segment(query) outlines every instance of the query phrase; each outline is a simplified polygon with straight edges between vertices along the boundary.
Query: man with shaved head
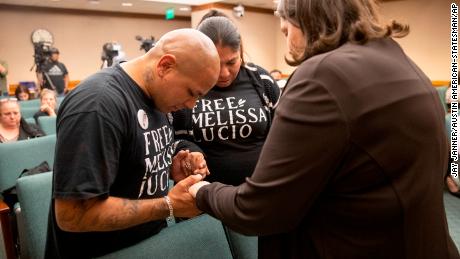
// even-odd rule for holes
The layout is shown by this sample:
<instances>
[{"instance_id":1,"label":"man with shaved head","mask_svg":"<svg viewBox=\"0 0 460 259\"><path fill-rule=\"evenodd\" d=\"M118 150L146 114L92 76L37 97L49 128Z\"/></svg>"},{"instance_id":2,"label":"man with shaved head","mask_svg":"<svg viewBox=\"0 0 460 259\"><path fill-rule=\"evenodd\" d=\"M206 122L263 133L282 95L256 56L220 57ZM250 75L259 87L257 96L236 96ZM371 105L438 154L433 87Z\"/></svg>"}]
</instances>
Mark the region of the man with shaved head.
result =
<instances>
[{"instance_id":1,"label":"man with shaved head","mask_svg":"<svg viewBox=\"0 0 460 259\"><path fill-rule=\"evenodd\" d=\"M197 99L209 91L218 79L220 64L218 53L212 41L200 32L192 29L180 29L165 34L149 52L139 58L102 70L86 79L64 99L59 110L57 120L57 139L54 169L53 193L45 258L88 258L102 255L131 245L157 233L167 225L166 220L172 216L192 217L201 212L195 207L194 200L187 191L189 186L198 181L209 172L199 148L185 141L174 141L172 127L166 113L184 108L193 108ZM168 193L168 178L178 182Z\"/></svg>"}]
</instances>

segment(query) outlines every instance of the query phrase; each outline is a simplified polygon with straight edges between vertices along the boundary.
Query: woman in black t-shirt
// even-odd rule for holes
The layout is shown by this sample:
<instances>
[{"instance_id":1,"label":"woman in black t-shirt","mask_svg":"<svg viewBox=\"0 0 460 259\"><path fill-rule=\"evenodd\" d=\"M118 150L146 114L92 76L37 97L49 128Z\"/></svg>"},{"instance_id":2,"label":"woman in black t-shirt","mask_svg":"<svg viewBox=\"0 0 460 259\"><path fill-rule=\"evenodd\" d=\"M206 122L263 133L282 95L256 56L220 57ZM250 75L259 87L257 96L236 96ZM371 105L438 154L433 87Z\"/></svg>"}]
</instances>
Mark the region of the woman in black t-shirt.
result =
<instances>
[{"instance_id":1,"label":"woman in black t-shirt","mask_svg":"<svg viewBox=\"0 0 460 259\"><path fill-rule=\"evenodd\" d=\"M175 131L177 138L183 138L194 142L204 151L210 173L206 180L211 182L216 181L233 185L238 185L245 181L245 178L251 176L256 164L271 123L273 108L279 97L279 88L267 71L260 67L252 64L245 64L243 59L241 38L236 26L223 14L212 10L201 22L197 29L207 35L215 44L220 57L221 67L218 82L206 95L199 99L192 110L183 110L173 113Z\"/></svg>"}]
</instances>

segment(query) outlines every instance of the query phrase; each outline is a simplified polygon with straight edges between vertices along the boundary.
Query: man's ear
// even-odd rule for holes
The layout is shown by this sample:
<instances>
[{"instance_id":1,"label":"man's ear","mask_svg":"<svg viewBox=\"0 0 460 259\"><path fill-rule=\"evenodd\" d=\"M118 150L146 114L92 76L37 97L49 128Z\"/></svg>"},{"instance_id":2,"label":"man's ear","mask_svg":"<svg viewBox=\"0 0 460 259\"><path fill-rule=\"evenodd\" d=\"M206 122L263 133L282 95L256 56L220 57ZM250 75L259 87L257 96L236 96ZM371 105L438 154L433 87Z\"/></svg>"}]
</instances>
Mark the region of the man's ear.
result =
<instances>
[{"instance_id":1,"label":"man's ear","mask_svg":"<svg viewBox=\"0 0 460 259\"><path fill-rule=\"evenodd\" d=\"M177 64L175 56L170 54L166 54L161 57L160 58L157 64L157 72L159 77L162 78L167 74L173 70L176 69Z\"/></svg>"}]
</instances>

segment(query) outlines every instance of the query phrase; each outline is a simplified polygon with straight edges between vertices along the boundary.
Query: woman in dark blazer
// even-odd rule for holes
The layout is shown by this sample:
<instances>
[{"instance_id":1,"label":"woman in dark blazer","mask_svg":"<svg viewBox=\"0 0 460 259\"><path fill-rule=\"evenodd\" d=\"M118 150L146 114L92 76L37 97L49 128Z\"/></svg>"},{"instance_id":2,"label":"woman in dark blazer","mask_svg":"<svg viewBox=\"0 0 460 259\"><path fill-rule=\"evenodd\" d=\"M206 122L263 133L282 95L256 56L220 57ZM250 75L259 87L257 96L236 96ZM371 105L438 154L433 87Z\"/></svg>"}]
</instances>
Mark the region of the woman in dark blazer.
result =
<instances>
[{"instance_id":1,"label":"woman in dark blazer","mask_svg":"<svg viewBox=\"0 0 460 259\"><path fill-rule=\"evenodd\" d=\"M281 19L281 30L286 35L289 52L288 63L298 66L288 83L276 109L273 123L253 175L238 187L201 182L190 189L192 195L196 194L198 208L221 220L229 227L244 234L259 235L259 258L460 258L448 232L443 202L443 173L447 166L448 147L444 126L444 113L438 96L429 79L392 38L408 35L408 27L398 23L382 24L375 0L281 0L277 11Z\"/></svg>"}]
</instances>

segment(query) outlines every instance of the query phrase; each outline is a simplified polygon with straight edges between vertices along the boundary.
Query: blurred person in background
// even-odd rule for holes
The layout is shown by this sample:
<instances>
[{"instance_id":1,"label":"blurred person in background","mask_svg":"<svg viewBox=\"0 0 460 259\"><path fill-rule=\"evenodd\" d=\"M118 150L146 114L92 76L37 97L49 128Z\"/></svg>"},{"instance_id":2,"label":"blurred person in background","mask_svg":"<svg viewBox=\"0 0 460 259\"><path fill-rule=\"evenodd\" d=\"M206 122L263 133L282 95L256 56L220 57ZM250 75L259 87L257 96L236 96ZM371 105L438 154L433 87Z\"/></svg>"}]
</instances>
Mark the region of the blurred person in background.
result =
<instances>
[{"instance_id":1,"label":"blurred person in background","mask_svg":"<svg viewBox=\"0 0 460 259\"><path fill-rule=\"evenodd\" d=\"M7 82L8 66L6 61L2 60L0 60L0 97L3 96L8 96L8 87Z\"/></svg>"},{"instance_id":2,"label":"blurred person in background","mask_svg":"<svg viewBox=\"0 0 460 259\"><path fill-rule=\"evenodd\" d=\"M65 65L59 61L59 57L60 53L58 49L53 47L50 50L51 55L49 60L45 62L43 68L38 68L37 75L39 85L41 90L46 89L53 90L57 92L58 96L63 96L66 92L68 87L69 79L68 71Z\"/></svg>"},{"instance_id":3,"label":"blurred person in background","mask_svg":"<svg viewBox=\"0 0 460 259\"><path fill-rule=\"evenodd\" d=\"M28 124L21 116L19 104L16 98L5 98L0 100L0 143L10 142L32 138L43 136L45 135L38 127L32 124Z\"/></svg>"},{"instance_id":4,"label":"blurred person in background","mask_svg":"<svg viewBox=\"0 0 460 259\"><path fill-rule=\"evenodd\" d=\"M20 101L26 101L31 99L31 95L28 87L22 84L19 84L17 88L15 90L15 97Z\"/></svg>"},{"instance_id":5,"label":"blurred person in background","mask_svg":"<svg viewBox=\"0 0 460 259\"><path fill-rule=\"evenodd\" d=\"M270 74L277 82L278 85L282 90L286 84L286 80L284 79L281 71L277 69L273 69L275 70L270 71Z\"/></svg>"},{"instance_id":6,"label":"blurred person in background","mask_svg":"<svg viewBox=\"0 0 460 259\"><path fill-rule=\"evenodd\" d=\"M40 94L40 107L38 111L33 116L37 124L38 124L38 117L43 116L56 116L57 112L57 105L56 92L52 90L48 89L43 89Z\"/></svg>"}]
</instances>

